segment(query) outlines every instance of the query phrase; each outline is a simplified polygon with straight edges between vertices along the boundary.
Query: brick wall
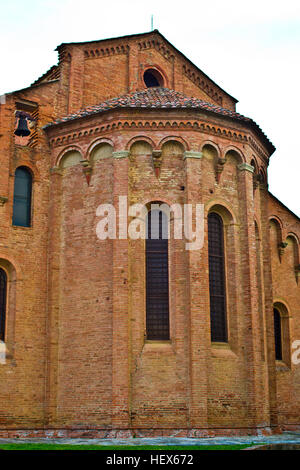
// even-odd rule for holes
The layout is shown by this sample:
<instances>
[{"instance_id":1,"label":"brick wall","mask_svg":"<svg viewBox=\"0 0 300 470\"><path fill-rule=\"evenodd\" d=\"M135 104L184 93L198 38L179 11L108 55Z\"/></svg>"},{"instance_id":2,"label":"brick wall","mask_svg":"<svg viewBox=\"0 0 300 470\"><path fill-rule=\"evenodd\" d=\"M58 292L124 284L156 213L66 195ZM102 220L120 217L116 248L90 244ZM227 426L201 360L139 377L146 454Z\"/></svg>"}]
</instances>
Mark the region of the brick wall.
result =
<instances>
[{"instance_id":1,"label":"brick wall","mask_svg":"<svg viewBox=\"0 0 300 470\"><path fill-rule=\"evenodd\" d=\"M88 429L101 429L106 436L131 430L138 435L170 434L197 435L232 432L241 433L269 427L299 425L299 366L274 361L273 305L283 305L284 324L288 326L290 341L300 339L299 284L294 267L299 261L300 221L267 192L266 180L258 183L250 165L254 157L258 168L266 172L269 154L262 141L241 123L228 122L225 118L187 110L122 110L68 122L45 131L41 127L55 118L118 95L144 88L142 78L145 67L154 67L165 76L166 86L207 101L234 109L234 100L212 84L201 82L205 77L153 33L148 42L137 38L79 45L64 45L60 52L60 78L7 95L1 107L0 195L9 199L0 209L0 266L7 270L10 280L7 331L8 356L6 364L0 366L1 393L0 424L2 435L11 430L44 428L62 430L60 435L78 435ZM111 203L118 207L119 195L128 197L128 203L160 201L170 204L203 203L205 207L205 238L202 250L186 251L184 240L171 239L169 243L170 295L170 342L145 341L145 248L143 240L98 240L96 233L98 204ZM227 312L229 339L227 344L212 344L210 338L208 251L206 222L209 211L216 211L224 220ZM34 176L33 203L33 225L29 228L12 227L14 170L21 165L29 166ZM13 134L15 102L20 99L34 102L38 106L37 141L35 148L16 144ZM153 169L153 150L161 151L161 163L158 173ZM73 152L74 166L63 165L68 152ZM280 252L278 244L288 243Z\"/></svg>"}]
</instances>

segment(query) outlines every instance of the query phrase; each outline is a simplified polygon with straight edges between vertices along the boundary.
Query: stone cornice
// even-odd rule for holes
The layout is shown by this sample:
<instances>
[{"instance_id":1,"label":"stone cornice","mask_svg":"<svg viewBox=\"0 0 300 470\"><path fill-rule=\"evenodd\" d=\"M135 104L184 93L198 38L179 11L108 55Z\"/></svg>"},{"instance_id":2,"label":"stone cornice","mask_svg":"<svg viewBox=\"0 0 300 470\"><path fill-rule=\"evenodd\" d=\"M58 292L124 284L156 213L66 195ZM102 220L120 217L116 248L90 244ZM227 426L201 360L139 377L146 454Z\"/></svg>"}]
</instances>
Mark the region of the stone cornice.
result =
<instances>
[{"instance_id":1,"label":"stone cornice","mask_svg":"<svg viewBox=\"0 0 300 470\"><path fill-rule=\"evenodd\" d=\"M118 159L125 158L129 156L129 151L124 150L120 150L118 151L114 151L112 154L114 158Z\"/></svg>"},{"instance_id":2,"label":"stone cornice","mask_svg":"<svg viewBox=\"0 0 300 470\"><path fill-rule=\"evenodd\" d=\"M254 173L254 167L246 163L241 163L243 164L238 165L238 169L241 171L248 171L252 173Z\"/></svg>"},{"instance_id":3,"label":"stone cornice","mask_svg":"<svg viewBox=\"0 0 300 470\"><path fill-rule=\"evenodd\" d=\"M202 152L192 151L185 151L183 157L184 160L188 158L201 159L203 156Z\"/></svg>"}]
</instances>

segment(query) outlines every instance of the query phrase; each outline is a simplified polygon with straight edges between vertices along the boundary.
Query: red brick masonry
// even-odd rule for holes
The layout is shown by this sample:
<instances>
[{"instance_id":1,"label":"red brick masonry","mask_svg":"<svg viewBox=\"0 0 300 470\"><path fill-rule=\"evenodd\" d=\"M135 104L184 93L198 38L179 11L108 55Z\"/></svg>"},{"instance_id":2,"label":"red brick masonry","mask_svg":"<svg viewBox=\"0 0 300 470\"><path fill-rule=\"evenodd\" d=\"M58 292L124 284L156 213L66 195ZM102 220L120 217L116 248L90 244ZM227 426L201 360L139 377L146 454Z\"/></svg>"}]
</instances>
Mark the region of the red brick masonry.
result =
<instances>
[{"instance_id":1,"label":"red brick masonry","mask_svg":"<svg viewBox=\"0 0 300 470\"><path fill-rule=\"evenodd\" d=\"M59 62L31 86L0 97L0 264L9 278L6 331L7 362L0 365L0 437L62 437L193 436L240 435L300 428L300 366L292 362L293 342L300 339L300 281L299 256L300 220L267 191L267 167L274 147L254 121L235 112L236 101L195 66L157 31L149 33L87 43L62 44L58 48ZM119 196L127 196L129 204L161 201L170 204L205 204L205 246L200 250L186 251L185 240L169 239L170 341L146 341L145 336L145 248L143 240L98 240L96 208L102 203L111 203L118 209ZM207 214L216 211L224 221L228 343L210 343L210 327ZM12 227L14 174L18 166L28 166L33 176L32 227ZM28 140L14 139L15 109L36 115L36 127ZM273 314L274 306L280 310L283 334L283 361L275 361ZM156 70L162 81L160 88L146 88L142 75L149 68Z\"/></svg>"}]
</instances>

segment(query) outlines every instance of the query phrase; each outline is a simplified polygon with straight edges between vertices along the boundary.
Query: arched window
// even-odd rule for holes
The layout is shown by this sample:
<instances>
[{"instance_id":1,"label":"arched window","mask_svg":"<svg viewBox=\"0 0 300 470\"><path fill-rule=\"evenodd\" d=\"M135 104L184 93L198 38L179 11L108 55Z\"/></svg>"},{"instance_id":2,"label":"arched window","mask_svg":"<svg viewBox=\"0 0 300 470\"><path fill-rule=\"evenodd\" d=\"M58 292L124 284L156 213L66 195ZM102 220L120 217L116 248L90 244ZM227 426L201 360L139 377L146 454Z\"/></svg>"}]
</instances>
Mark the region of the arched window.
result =
<instances>
[{"instance_id":1,"label":"arched window","mask_svg":"<svg viewBox=\"0 0 300 470\"><path fill-rule=\"evenodd\" d=\"M146 258L146 325L147 339L152 340L169 340L169 298L168 253L168 240L167 236L168 224L168 219L165 213L159 210L154 209L148 212L147 221Z\"/></svg>"},{"instance_id":2,"label":"arched window","mask_svg":"<svg viewBox=\"0 0 300 470\"><path fill-rule=\"evenodd\" d=\"M4 342L5 336L5 331L6 311L7 288L7 276L5 271L1 268L0 269L0 340Z\"/></svg>"},{"instance_id":3,"label":"arched window","mask_svg":"<svg viewBox=\"0 0 300 470\"><path fill-rule=\"evenodd\" d=\"M150 68L145 71L143 76L144 82L147 88L154 87L160 87L164 86L164 81L162 75L155 69Z\"/></svg>"},{"instance_id":4,"label":"arched window","mask_svg":"<svg viewBox=\"0 0 300 470\"><path fill-rule=\"evenodd\" d=\"M282 335L281 320L281 316L279 311L275 308L274 309L274 329L275 349L275 359L278 360L282 360Z\"/></svg>"},{"instance_id":5,"label":"arched window","mask_svg":"<svg viewBox=\"0 0 300 470\"><path fill-rule=\"evenodd\" d=\"M222 218L216 213L213 212L208 215L208 241L209 263L209 278L210 300L211 337L212 342L227 342L226 299L225 261L224 256L224 231Z\"/></svg>"},{"instance_id":6,"label":"arched window","mask_svg":"<svg viewBox=\"0 0 300 470\"><path fill-rule=\"evenodd\" d=\"M30 172L27 168L23 167L18 167L15 172L14 190L13 211L13 225L17 226L30 227L31 223L31 206L32 184L32 177Z\"/></svg>"}]
</instances>

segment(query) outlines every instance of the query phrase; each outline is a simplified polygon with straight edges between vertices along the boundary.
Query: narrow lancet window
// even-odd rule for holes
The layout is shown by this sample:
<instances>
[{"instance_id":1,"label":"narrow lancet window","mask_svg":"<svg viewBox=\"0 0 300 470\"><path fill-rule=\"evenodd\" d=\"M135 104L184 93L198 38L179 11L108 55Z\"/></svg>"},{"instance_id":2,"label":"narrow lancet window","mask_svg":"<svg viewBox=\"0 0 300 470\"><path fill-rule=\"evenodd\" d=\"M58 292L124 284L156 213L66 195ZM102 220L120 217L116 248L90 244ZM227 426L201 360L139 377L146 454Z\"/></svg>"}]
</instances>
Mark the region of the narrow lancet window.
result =
<instances>
[{"instance_id":1,"label":"narrow lancet window","mask_svg":"<svg viewBox=\"0 0 300 470\"><path fill-rule=\"evenodd\" d=\"M15 172L14 190L13 211L13 225L17 226L30 227L31 223L31 204L32 182L32 177L30 172L27 168L23 167L18 167Z\"/></svg>"},{"instance_id":2,"label":"narrow lancet window","mask_svg":"<svg viewBox=\"0 0 300 470\"><path fill-rule=\"evenodd\" d=\"M146 255L146 334L148 340L169 340L169 287L168 264L168 237L167 239L168 219L166 214L158 210L148 211L147 224Z\"/></svg>"},{"instance_id":3,"label":"narrow lancet window","mask_svg":"<svg viewBox=\"0 0 300 470\"><path fill-rule=\"evenodd\" d=\"M274 309L274 330L275 350L275 356L276 360L282 360L282 341L281 320L281 316L279 311L275 308Z\"/></svg>"},{"instance_id":4,"label":"narrow lancet window","mask_svg":"<svg viewBox=\"0 0 300 470\"><path fill-rule=\"evenodd\" d=\"M7 276L5 271L1 268L0 269L0 339L1 341L5 341L5 333L6 315L6 311L7 289Z\"/></svg>"},{"instance_id":5,"label":"narrow lancet window","mask_svg":"<svg viewBox=\"0 0 300 470\"><path fill-rule=\"evenodd\" d=\"M214 342L227 342L228 338L227 332L226 311L226 291L225 268L224 243L224 230L222 217L215 213L210 213L208 216L208 241L209 263L209 278L210 300L211 339Z\"/></svg>"}]
</instances>

